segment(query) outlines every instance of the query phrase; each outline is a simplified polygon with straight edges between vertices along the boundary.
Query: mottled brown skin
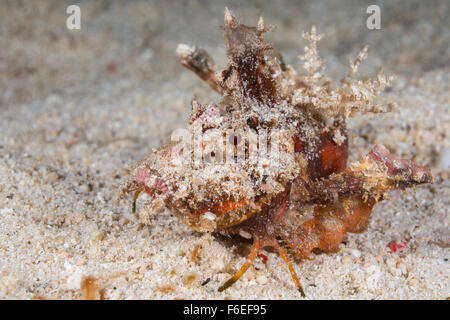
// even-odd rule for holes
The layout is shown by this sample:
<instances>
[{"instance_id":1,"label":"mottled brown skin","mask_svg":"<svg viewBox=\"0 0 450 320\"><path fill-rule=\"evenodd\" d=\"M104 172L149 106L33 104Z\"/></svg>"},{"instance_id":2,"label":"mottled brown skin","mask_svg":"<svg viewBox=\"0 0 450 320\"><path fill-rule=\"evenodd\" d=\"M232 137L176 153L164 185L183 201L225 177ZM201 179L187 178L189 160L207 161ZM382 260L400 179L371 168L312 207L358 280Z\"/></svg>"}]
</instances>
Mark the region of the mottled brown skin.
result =
<instances>
[{"instance_id":1,"label":"mottled brown skin","mask_svg":"<svg viewBox=\"0 0 450 320\"><path fill-rule=\"evenodd\" d=\"M375 146L366 157L351 167L347 167L348 145L344 117L336 119L331 127L326 126L323 117L309 106L298 106L303 117L309 123L300 123L293 131L292 142L301 172L297 178L284 184L284 190L278 194L261 196L254 201L260 211L250 211L247 199L224 199L213 202L197 203L195 209L184 203L172 203L170 198L166 205L181 215L185 222L195 228L196 223L205 212L212 212L219 220L215 230L227 234L249 234L253 239L252 251L244 264L236 274L218 290L225 290L241 277L257 256L262 247L274 247L286 263L297 287L304 297L304 292L288 258L277 240L283 240L299 257L309 259L312 251L333 252L337 250L347 232L359 233L366 229L373 206L384 197L385 192L394 189L402 189L419 184L432 182L433 178L429 169L419 166L408 160L398 159L393 156L382 146ZM279 54L263 43L263 35L268 29L260 22L256 28L241 25L226 10L224 32L230 64L221 74L220 80L214 72L217 68L209 55L203 50L197 48L180 56L181 63L197 74L215 90L232 99L236 105L227 106L229 113L239 107L245 109L247 105L262 105L272 107L281 101L269 62L278 63L283 71L287 69ZM125 192L137 190L144 190L151 196L159 192L165 192L164 181L151 189L144 182L145 172L137 171L136 176L125 188ZM253 115L245 119L248 127L256 131L262 128L271 128L272 124L262 117ZM296 210L300 220L292 220L287 213L291 209ZM200 117L204 110L193 110L191 122ZM338 131L343 139L338 144L332 136ZM227 220L231 213L240 216L240 220ZM302 82L298 81L296 85L301 88ZM151 173L157 175L157 169ZM203 128L204 133L210 128ZM167 148L164 152L171 154Z\"/></svg>"},{"instance_id":2,"label":"mottled brown skin","mask_svg":"<svg viewBox=\"0 0 450 320\"><path fill-rule=\"evenodd\" d=\"M329 204L317 205L314 210L314 218L305 222L296 229L294 233L288 236L284 235L288 229L284 224L283 217L289 205L291 186L287 185L285 191L273 199L272 203L264 208L262 212L234 227L228 231L239 233L240 230L244 230L253 236L260 238L261 248L272 244L277 237L283 238L288 244L301 258L308 258L312 250L318 248L325 252L336 251L346 232L362 232L366 226L374 201L365 202L359 197L353 200L354 204L349 214L338 204ZM316 173L310 172L312 177L325 177L331 174L340 172L345 169L348 155L348 147L347 143L337 147L324 133L323 139L324 141L319 160L320 164ZM296 147L296 151L301 151L301 147ZM266 228L270 225L270 231Z\"/></svg>"},{"instance_id":3,"label":"mottled brown skin","mask_svg":"<svg viewBox=\"0 0 450 320\"><path fill-rule=\"evenodd\" d=\"M322 137L323 137L323 144L320 157L320 177L324 177L328 176L333 173L338 173L342 171L346 168L347 164L348 154L348 141L346 136L345 142L340 145L338 145L331 139L327 133L324 133Z\"/></svg>"}]
</instances>

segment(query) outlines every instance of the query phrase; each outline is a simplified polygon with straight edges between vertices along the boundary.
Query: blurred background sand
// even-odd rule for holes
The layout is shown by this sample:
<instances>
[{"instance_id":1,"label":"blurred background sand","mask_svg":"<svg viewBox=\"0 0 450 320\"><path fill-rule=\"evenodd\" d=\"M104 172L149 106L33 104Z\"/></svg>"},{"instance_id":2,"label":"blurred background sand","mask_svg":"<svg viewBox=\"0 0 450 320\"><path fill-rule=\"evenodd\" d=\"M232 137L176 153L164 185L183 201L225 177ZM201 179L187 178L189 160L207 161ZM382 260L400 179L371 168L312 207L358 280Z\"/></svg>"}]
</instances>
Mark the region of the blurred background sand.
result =
<instances>
[{"instance_id":1,"label":"blurred background sand","mask_svg":"<svg viewBox=\"0 0 450 320\"><path fill-rule=\"evenodd\" d=\"M377 143L385 144L392 153L431 167L436 182L406 193L394 192L391 199L376 206L368 229L364 234L348 234L340 252L328 255L323 254L308 262L291 257L309 299L445 299L450 296L449 251L450 90L449 86L450 44L450 3L446 1L245 1L23 1L0 1L0 298L83 298L90 287L96 298L111 299L224 299L300 299L284 263L275 252L266 251L267 263L260 260L230 290L220 293L216 290L243 262L251 246L247 240L193 232L169 212L153 216L147 225L131 214L131 198L116 203L114 199L120 184L127 176L129 168L167 138L174 129L183 127L189 114L191 99L195 93L202 103L219 98L193 74L179 65L174 52L178 43L197 44L208 50L220 66L225 67L226 59L220 28L224 7L228 6L245 24L255 24L261 13L267 23L278 27L266 37L283 53L286 62L300 70L301 62L295 57L303 53L304 41L300 34L314 23L325 36L318 46L327 66L327 74L337 80L347 72L349 60L366 44L370 45L369 56L360 69L361 76L375 75L382 67L387 74L396 74L398 78L385 97L405 102L399 111L392 114L358 117L349 121L351 160L357 159ZM381 9L381 30L371 31L366 28L366 7L377 3ZM66 9L70 3L81 7L81 30L67 30ZM407 244L404 249L391 253L389 243ZM144 197L137 204L142 208Z\"/></svg>"}]
</instances>

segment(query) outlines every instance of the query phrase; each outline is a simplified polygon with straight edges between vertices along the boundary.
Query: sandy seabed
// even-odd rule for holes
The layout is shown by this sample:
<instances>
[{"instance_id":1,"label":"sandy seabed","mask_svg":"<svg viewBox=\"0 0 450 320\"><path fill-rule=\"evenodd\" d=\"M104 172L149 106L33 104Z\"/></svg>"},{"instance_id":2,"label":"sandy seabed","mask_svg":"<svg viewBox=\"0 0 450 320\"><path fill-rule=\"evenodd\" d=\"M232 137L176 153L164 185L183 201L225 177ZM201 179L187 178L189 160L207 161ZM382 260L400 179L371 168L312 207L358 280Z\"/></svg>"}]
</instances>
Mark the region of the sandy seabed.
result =
<instances>
[{"instance_id":1,"label":"sandy seabed","mask_svg":"<svg viewBox=\"0 0 450 320\"><path fill-rule=\"evenodd\" d=\"M435 177L435 184L421 186L415 191L390 193L392 200L380 203L374 209L368 230L361 234L348 234L338 253L317 255L313 261L302 261L292 257L308 299L447 299L450 295L449 267L450 131L450 22L450 5L448 1L381 2L382 30L370 31L365 26L367 1L328 1L293 3L289 1L260 2L218 1L155 2L135 1L81 1L82 29L77 31L67 30L65 10L70 1L1 1L0 6L0 299L76 299L85 297L88 290L95 298L112 299L301 299L281 258L274 251L266 251L267 263L260 260L230 290L220 293L216 290L243 262L250 249L248 240L194 232L168 211L151 217L147 225L131 213L131 198L115 202L115 197L130 168L186 122L194 93L204 102L219 98L194 75L180 66L174 53L178 42L201 45L213 55L221 66L225 65L225 50L220 34L224 6L229 6L246 24L254 24L259 14L263 14L267 23L278 26L267 38L284 54L286 61L300 70L300 61L296 59L306 44L300 34L314 23L326 36L318 45L327 66L327 74L336 79L346 74L349 59L366 44L370 45L369 57L360 68L363 75L375 74L382 67L385 73L398 75L394 85L384 96L404 102L396 113L352 118L349 122L351 160L356 160L377 143L385 144L392 153L430 167ZM391 243L406 244L405 248L394 253L388 248ZM142 207L144 197L137 202Z\"/></svg>"}]
</instances>

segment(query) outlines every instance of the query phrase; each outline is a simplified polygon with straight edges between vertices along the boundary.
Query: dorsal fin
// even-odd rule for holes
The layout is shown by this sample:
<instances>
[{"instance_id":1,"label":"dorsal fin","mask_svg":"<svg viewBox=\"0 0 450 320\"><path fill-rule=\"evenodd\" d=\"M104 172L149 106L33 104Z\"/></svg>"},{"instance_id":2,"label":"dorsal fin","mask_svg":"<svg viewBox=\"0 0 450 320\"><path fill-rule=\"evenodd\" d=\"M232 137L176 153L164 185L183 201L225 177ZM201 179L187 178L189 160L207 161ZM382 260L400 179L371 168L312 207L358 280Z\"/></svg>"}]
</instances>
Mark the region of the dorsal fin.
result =
<instances>
[{"instance_id":1,"label":"dorsal fin","mask_svg":"<svg viewBox=\"0 0 450 320\"><path fill-rule=\"evenodd\" d=\"M245 103L256 101L257 102L272 105L277 101L277 97L275 83L270 73L265 66L265 61L264 56L270 51L271 47L264 44L264 33L271 29L265 26L262 17L259 19L257 27L250 27L240 24L226 7L225 11L223 31L227 49L227 54L231 61L229 66L223 73L223 84L227 91L234 91L237 84L240 88L239 92L242 97L234 97ZM226 82L233 72L237 73L238 84L234 83L227 84Z\"/></svg>"}]
</instances>

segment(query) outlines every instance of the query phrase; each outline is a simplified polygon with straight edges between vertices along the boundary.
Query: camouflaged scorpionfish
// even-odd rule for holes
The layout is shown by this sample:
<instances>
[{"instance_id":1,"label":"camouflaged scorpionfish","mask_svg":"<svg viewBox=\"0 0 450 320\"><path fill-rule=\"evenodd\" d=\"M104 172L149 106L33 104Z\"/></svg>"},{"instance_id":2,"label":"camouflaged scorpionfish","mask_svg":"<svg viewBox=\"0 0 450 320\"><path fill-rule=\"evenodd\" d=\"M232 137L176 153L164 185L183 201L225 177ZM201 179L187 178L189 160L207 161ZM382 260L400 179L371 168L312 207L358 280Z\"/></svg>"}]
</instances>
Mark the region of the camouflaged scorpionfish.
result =
<instances>
[{"instance_id":1,"label":"camouflaged scorpionfish","mask_svg":"<svg viewBox=\"0 0 450 320\"><path fill-rule=\"evenodd\" d=\"M367 47L360 52L354 62L350 63L351 70L340 87L334 89L322 73L322 62L318 55L317 42L321 37L314 28L303 36L310 42L301 58L307 74L300 78L292 67L284 63L281 55L263 41L264 34L270 29L261 18L255 28L243 25L225 8L224 37L230 62L225 70L219 71L209 54L202 49L181 44L177 50L181 63L193 71L223 97L216 103L204 105L193 100L190 120L184 134L174 135L179 139L153 153L135 168L129 181L122 188L121 195L135 192L133 211L138 194L144 190L151 198L145 209L150 211L162 205L179 215L186 224L200 232L220 232L224 234L237 234L254 239L251 252L240 270L218 290L223 291L240 278L252 263L261 248L269 246L277 250L287 265L297 288L304 295L303 290L292 266L278 240L282 240L302 258L308 258L313 250L328 252L337 250L346 232L360 232L365 229L373 206L384 198L387 191L432 182L433 178L429 170L410 161L394 158L384 146L377 145L360 161L347 166L348 148L345 120L356 113L389 111L374 102L378 94L388 86L392 78L379 74L376 80L359 81L352 79L359 65L366 56Z\"/></svg>"}]
</instances>

